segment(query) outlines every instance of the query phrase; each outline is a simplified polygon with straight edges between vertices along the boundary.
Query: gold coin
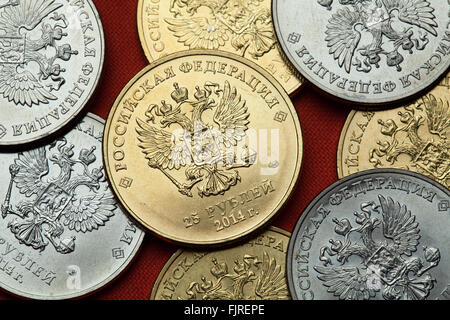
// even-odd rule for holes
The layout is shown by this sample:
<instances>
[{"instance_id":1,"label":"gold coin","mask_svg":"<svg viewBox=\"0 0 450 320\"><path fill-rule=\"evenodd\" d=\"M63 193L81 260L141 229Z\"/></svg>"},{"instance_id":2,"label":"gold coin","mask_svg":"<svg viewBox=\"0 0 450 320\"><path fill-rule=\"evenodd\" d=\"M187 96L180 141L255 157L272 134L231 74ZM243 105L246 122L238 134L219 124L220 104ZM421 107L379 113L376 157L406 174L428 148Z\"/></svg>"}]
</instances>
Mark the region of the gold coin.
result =
<instances>
[{"instance_id":1,"label":"gold coin","mask_svg":"<svg viewBox=\"0 0 450 320\"><path fill-rule=\"evenodd\" d=\"M178 250L166 264L160 273L153 287L150 298L152 300L290 300L285 273L286 254L290 233L274 227L272 227L260 235L244 244L235 247L217 251L198 251Z\"/></svg>"},{"instance_id":2,"label":"gold coin","mask_svg":"<svg viewBox=\"0 0 450 320\"><path fill-rule=\"evenodd\" d=\"M164 238L183 244L200 245L216 245L234 241L266 225L287 199L291 192L297 179L302 160L302 140L299 120L291 101L279 83L266 71L246 59L227 53L208 50L179 52L160 59L143 70L128 83L114 103L107 120L104 139L104 158L107 173L113 189L126 210L148 229Z\"/></svg>"},{"instance_id":3,"label":"gold coin","mask_svg":"<svg viewBox=\"0 0 450 320\"><path fill-rule=\"evenodd\" d=\"M139 34L142 46L149 61L152 62L168 54L191 49L202 49L219 50L233 53L252 60L272 74L282 85L289 94L298 89L303 82L298 74L284 56L279 48L273 27L271 11L271 0L241 1L242 0L215 1L173 0L169 2L165 0L139 0L137 17Z\"/></svg>"},{"instance_id":4,"label":"gold coin","mask_svg":"<svg viewBox=\"0 0 450 320\"><path fill-rule=\"evenodd\" d=\"M341 134L338 151L338 174L339 178L361 171L376 168L395 168L408 170L426 175L450 189L450 117L449 98L450 74L447 75L440 84L431 91L411 104L390 110L373 112L352 111L348 117Z\"/></svg>"}]
</instances>

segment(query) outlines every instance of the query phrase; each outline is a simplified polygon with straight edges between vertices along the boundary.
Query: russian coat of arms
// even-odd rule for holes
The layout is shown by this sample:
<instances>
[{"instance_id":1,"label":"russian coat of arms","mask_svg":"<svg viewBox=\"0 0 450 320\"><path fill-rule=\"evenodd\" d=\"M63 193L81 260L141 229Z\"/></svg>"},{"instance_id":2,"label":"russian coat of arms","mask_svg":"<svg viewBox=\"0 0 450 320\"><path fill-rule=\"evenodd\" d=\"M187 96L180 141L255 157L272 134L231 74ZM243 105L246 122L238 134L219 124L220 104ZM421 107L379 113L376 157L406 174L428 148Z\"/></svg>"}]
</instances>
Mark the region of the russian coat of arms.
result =
<instances>
[{"instance_id":1,"label":"russian coat of arms","mask_svg":"<svg viewBox=\"0 0 450 320\"><path fill-rule=\"evenodd\" d=\"M321 247L319 260L324 264L313 268L319 273L318 277L330 293L342 300L368 300L377 296L380 291L383 298L389 300L419 300L427 298L436 281L430 271L439 264L441 258L439 249L423 246L423 255L426 263L420 258L413 255L417 250L421 236L419 226L416 218L406 206L388 197L378 195L379 204L374 201L361 203L361 212L355 212L355 226L346 218L340 219L334 218L333 221L336 225L334 229L335 233L343 237L342 241L330 239L330 246ZM340 266L333 266L333 260L334 256ZM355 265L355 261L361 261L360 265ZM360 259L351 259L355 257Z\"/></svg>"},{"instance_id":2,"label":"russian coat of arms","mask_svg":"<svg viewBox=\"0 0 450 320\"><path fill-rule=\"evenodd\" d=\"M206 82L202 88L197 85L192 98L187 87L180 87L178 83L174 83L175 90L170 94L175 106L163 100L160 105L151 104L145 114L146 120L137 119L138 144L146 158L150 167L163 173L176 187L181 194L192 198L192 188L197 184L199 197L221 195L242 180L237 169L250 167L255 161L256 152L249 148L246 139L250 115L245 101L235 88L226 80L222 86L217 83ZM183 169L187 180L183 183L176 179L172 173Z\"/></svg>"},{"instance_id":3,"label":"russian coat of arms","mask_svg":"<svg viewBox=\"0 0 450 320\"><path fill-rule=\"evenodd\" d=\"M90 169L91 165L96 161L96 157L93 153L95 148L81 150L77 159L74 159L74 145L68 144L66 139L62 138L49 146L19 153L13 164L9 168L11 178L6 196L1 208L2 219L7 219L11 216L16 217L8 220L8 228L21 243L40 251L44 251L49 243L61 254L72 253L75 249L75 237L61 239L66 227L71 231L84 233L94 232L103 226L112 217L117 206L105 180L102 167ZM11 204L11 197L14 186L19 190L20 196L15 196L14 199L22 199L15 204Z\"/></svg>"},{"instance_id":4,"label":"russian coat of arms","mask_svg":"<svg viewBox=\"0 0 450 320\"><path fill-rule=\"evenodd\" d=\"M69 35L64 31L69 29L69 22L65 15L56 11L64 5L53 0L9 0L7 4L0 5L0 95L16 104L30 107L58 99L55 93L66 82L62 74L66 71L56 60L66 61L70 60L71 56L79 53L72 49L69 43L58 45L58 41Z\"/></svg>"},{"instance_id":5,"label":"russian coat of arms","mask_svg":"<svg viewBox=\"0 0 450 320\"><path fill-rule=\"evenodd\" d=\"M381 166L383 158L393 166L398 160L399 156L405 155L409 157L410 161L403 169L412 169L433 179L439 182L448 188L450 187L450 113L449 102L441 99L437 99L433 94L429 94L420 99L418 103L403 108L403 110L398 112L399 118L399 123L392 119L384 121L380 119L378 121L381 127L381 133L390 139L385 141L377 141L378 147L370 150L370 162L376 167ZM430 138L426 139L420 136L424 134L423 130L427 130Z\"/></svg>"},{"instance_id":6,"label":"russian coat of arms","mask_svg":"<svg viewBox=\"0 0 450 320\"><path fill-rule=\"evenodd\" d=\"M327 26L326 39L329 52L338 63L340 67L344 67L348 74L353 66L359 71L369 73L374 67L379 68L383 56L385 56L387 66L395 68L398 72L402 70L401 65L405 58L404 54L413 54L414 50L424 50L429 42L428 35L437 36L437 24L433 9L428 0L339 0L340 6L345 6L332 15ZM317 0L319 4L331 10L334 0ZM373 41L367 41L369 36Z\"/></svg>"},{"instance_id":7,"label":"russian coat of arms","mask_svg":"<svg viewBox=\"0 0 450 320\"><path fill-rule=\"evenodd\" d=\"M197 300L282 300L289 299L289 295L286 282L285 274L274 258L271 258L267 252L264 252L262 262L259 257L250 255L245 255L241 259L237 258L234 262L233 270L230 271L228 265L224 262L220 262L215 258L212 259L212 266L209 272L216 278L212 281L205 276L201 276L201 282L191 282L186 292L188 299Z\"/></svg>"},{"instance_id":8,"label":"russian coat of arms","mask_svg":"<svg viewBox=\"0 0 450 320\"><path fill-rule=\"evenodd\" d=\"M228 43L242 56L248 54L255 59L262 56L277 46L272 23L270 11L266 8L261 8L261 3L266 0L171 0L170 7L170 11L175 17L164 19L168 24L168 28L177 37L179 41L191 49L212 49L216 50ZM207 9L201 14L198 13L200 9Z\"/></svg>"}]
</instances>

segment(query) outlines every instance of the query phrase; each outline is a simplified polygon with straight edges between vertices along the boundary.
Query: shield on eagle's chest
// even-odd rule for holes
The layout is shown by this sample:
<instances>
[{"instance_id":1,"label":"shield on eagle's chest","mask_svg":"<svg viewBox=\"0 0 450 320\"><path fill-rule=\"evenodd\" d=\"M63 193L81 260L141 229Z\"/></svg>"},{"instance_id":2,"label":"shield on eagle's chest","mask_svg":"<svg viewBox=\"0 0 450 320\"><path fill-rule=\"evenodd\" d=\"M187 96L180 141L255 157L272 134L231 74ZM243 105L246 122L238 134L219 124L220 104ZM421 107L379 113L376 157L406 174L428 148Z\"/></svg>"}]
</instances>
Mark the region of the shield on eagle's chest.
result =
<instances>
[{"instance_id":1,"label":"shield on eagle's chest","mask_svg":"<svg viewBox=\"0 0 450 320\"><path fill-rule=\"evenodd\" d=\"M34 204L34 209L42 216L44 216L54 221L58 219L60 215L69 203L73 196L60 187L52 183L45 189L45 190L38 198Z\"/></svg>"},{"instance_id":2,"label":"shield on eagle's chest","mask_svg":"<svg viewBox=\"0 0 450 320\"><path fill-rule=\"evenodd\" d=\"M365 26L369 28L370 27L376 27L376 25L380 24L385 21L390 19L389 13L387 11L384 5L379 6L378 1L374 1L373 3L368 4L363 7L362 12L363 18L365 22Z\"/></svg>"},{"instance_id":3,"label":"shield on eagle's chest","mask_svg":"<svg viewBox=\"0 0 450 320\"><path fill-rule=\"evenodd\" d=\"M12 36L0 36L0 64L21 64L25 62L25 42L26 40L24 36L20 37Z\"/></svg>"},{"instance_id":4,"label":"shield on eagle's chest","mask_svg":"<svg viewBox=\"0 0 450 320\"><path fill-rule=\"evenodd\" d=\"M403 259L384 247L381 247L371 256L367 262L367 268L375 272L385 283L389 283L396 279L400 271L404 268L405 264Z\"/></svg>"},{"instance_id":5,"label":"shield on eagle's chest","mask_svg":"<svg viewBox=\"0 0 450 320\"><path fill-rule=\"evenodd\" d=\"M194 163L197 165L213 164L217 164L221 162L223 157L224 146L221 137L221 133L216 130L211 130L207 129L195 134L194 135L194 142L193 153Z\"/></svg>"},{"instance_id":6,"label":"shield on eagle's chest","mask_svg":"<svg viewBox=\"0 0 450 320\"><path fill-rule=\"evenodd\" d=\"M416 157L415 162L418 166L430 174L437 179L444 180L450 173L450 153L442 147L430 141Z\"/></svg>"},{"instance_id":7,"label":"shield on eagle's chest","mask_svg":"<svg viewBox=\"0 0 450 320\"><path fill-rule=\"evenodd\" d=\"M230 28L234 30L231 30L236 33L244 26L248 25L248 17L250 14L250 10L243 4L239 1L233 0L226 2L222 5L221 9L215 15Z\"/></svg>"}]
</instances>

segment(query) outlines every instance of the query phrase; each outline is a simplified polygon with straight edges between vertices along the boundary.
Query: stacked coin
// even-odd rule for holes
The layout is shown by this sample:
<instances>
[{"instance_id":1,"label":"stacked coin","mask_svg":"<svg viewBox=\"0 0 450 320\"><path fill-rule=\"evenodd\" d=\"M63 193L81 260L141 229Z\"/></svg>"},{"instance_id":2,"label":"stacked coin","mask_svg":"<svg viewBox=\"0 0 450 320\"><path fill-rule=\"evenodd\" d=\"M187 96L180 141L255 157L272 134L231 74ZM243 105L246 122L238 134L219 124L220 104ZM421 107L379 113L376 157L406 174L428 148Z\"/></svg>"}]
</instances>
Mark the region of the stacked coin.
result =
<instances>
[{"instance_id":1,"label":"stacked coin","mask_svg":"<svg viewBox=\"0 0 450 320\"><path fill-rule=\"evenodd\" d=\"M156 61L133 78L119 96L110 112L107 122L104 141L104 161L111 184L120 201L129 213L146 228L160 236L180 244L216 246L238 240L267 224L284 203L292 191L299 173L302 157L302 139L300 125L294 108L286 93L270 74L251 62L232 54L203 50L192 50L167 56Z\"/></svg>"},{"instance_id":2,"label":"stacked coin","mask_svg":"<svg viewBox=\"0 0 450 320\"><path fill-rule=\"evenodd\" d=\"M438 79L446 74L450 64L448 56L448 19L449 5L448 1L434 0L420 0L416 1L402 0L393 1L389 0L382 1L342 0L337 1L329 0L308 1L299 5L296 0L273 0L273 13L275 28L281 46L289 59L301 74L318 88L336 98L365 107L381 107L406 100L430 88Z\"/></svg>"},{"instance_id":3,"label":"stacked coin","mask_svg":"<svg viewBox=\"0 0 450 320\"><path fill-rule=\"evenodd\" d=\"M90 0L82 7L72 3L50 0L12 0L0 7L1 17L0 21L1 39L1 58L0 93L3 111L0 117L0 146L18 146L57 136L80 114L95 90L102 71L105 51L102 25L94 4Z\"/></svg>"},{"instance_id":4,"label":"stacked coin","mask_svg":"<svg viewBox=\"0 0 450 320\"><path fill-rule=\"evenodd\" d=\"M2 253L0 260L0 287L18 296L36 299L67 299L86 295L99 289L117 277L128 265L141 245L144 233L123 212L110 189L104 173L101 150L104 120L92 114L85 115L82 111L91 97L99 81L105 54L103 29L96 9L91 0L80 2L66 2L51 0L9 0L0 4L0 91L3 111L0 117L1 175L4 182L0 192L2 199L0 224Z\"/></svg>"},{"instance_id":5,"label":"stacked coin","mask_svg":"<svg viewBox=\"0 0 450 320\"><path fill-rule=\"evenodd\" d=\"M450 189L450 161L449 157L450 145L450 110L449 106L450 94L447 83L450 75L447 74L446 78L431 91L410 104L389 110L374 112L352 111L348 117L341 134L338 150L338 174L340 178L359 171L377 168L395 168L409 170L423 174L440 183Z\"/></svg>"},{"instance_id":6,"label":"stacked coin","mask_svg":"<svg viewBox=\"0 0 450 320\"><path fill-rule=\"evenodd\" d=\"M446 231L449 225L447 212L449 208L450 150L449 138L450 118L448 76L441 80L447 73L450 61L447 55L448 41L448 15L450 2L433 0L401 1L308 1L299 5L293 0L273 0L273 9L275 29L282 48L297 70L320 91L365 111L351 111L341 135L337 158L339 180L319 194L303 212L294 229L288 250L287 273L290 292L294 299L310 300L315 299L367 300L372 299L405 300L444 299L449 281L447 264L450 252L441 244L449 241ZM374 111L381 108L390 110Z\"/></svg>"},{"instance_id":7,"label":"stacked coin","mask_svg":"<svg viewBox=\"0 0 450 320\"><path fill-rule=\"evenodd\" d=\"M1 224L2 268L4 272L0 273L0 286L13 294L35 299L65 299L85 295L98 289L118 276L132 259L141 245L144 233L129 220L116 201L104 176L101 152L101 138L105 121L89 113L73 130L49 144L17 153L5 153L1 155L3 185L0 192L5 197L1 207L2 215Z\"/></svg>"},{"instance_id":8,"label":"stacked coin","mask_svg":"<svg viewBox=\"0 0 450 320\"><path fill-rule=\"evenodd\" d=\"M230 248L212 251L197 251L179 250L169 260L156 281L149 299L164 300L290 300L285 273L285 266L287 246L290 236L287 231L272 227L263 233L244 244ZM180 268L180 264L186 265L186 268Z\"/></svg>"},{"instance_id":9,"label":"stacked coin","mask_svg":"<svg viewBox=\"0 0 450 320\"><path fill-rule=\"evenodd\" d=\"M297 90L303 82L293 67L286 61L276 39L272 21L271 0L243 1L208 1L201 3L194 1L171 1L167 4L156 5L154 1L148 0L139 0L137 17L139 33L142 46L147 57L150 62L169 54L187 50L206 49L233 53L256 63L274 76L286 91L290 94Z\"/></svg>"},{"instance_id":10,"label":"stacked coin","mask_svg":"<svg viewBox=\"0 0 450 320\"><path fill-rule=\"evenodd\" d=\"M445 298L445 291L450 281L448 270L450 259L449 247L445 245L450 240L448 234L449 216L447 212L450 193L448 189L422 175L395 169L377 169L358 173L342 179L325 190L308 206L295 228L289 245L287 263L287 273L290 291L293 298L302 300L323 299L362 300L376 299L397 300L415 300Z\"/></svg>"},{"instance_id":11,"label":"stacked coin","mask_svg":"<svg viewBox=\"0 0 450 320\"><path fill-rule=\"evenodd\" d=\"M293 93L303 82L279 49L272 23L271 1L230 1L197 3L193 1L173 1L165 5L155 5L152 1L140 0L138 6L138 21L139 35L146 55L151 64L132 79L118 97L108 117L104 143L104 159L111 184L118 198L133 217L154 234L179 245L200 247L203 252L180 251L168 262L157 283L166 283L177 268L177 261L185 259L202 260L190 267L191 274L185 276L186 288L180 284L176 292L164 293L164 286L154 286L152 299L214 299L283 299L289 297L284 275L286 234L279 230L267 231L256 240L251 240L263 231L291 194L299 174L303 154L301 128L295 109L286 92ZM272 287L258 287L232 293L233 284L216 291L222 282L227 283L237 275L256 285L255 271L262 281L274 282ZM277 253L263 251L255 244L263 238L269 240L269 246L277 247ZM242 253L248 247L243 241L254 244L256 250L253 255ZM267 278L267 268L279 270ZM241 254L241 261L228 261ZM200 272L206 272L201 278L194 279ZM209 281L209 268L215 279Z\"/></svg>"}]
</instances>

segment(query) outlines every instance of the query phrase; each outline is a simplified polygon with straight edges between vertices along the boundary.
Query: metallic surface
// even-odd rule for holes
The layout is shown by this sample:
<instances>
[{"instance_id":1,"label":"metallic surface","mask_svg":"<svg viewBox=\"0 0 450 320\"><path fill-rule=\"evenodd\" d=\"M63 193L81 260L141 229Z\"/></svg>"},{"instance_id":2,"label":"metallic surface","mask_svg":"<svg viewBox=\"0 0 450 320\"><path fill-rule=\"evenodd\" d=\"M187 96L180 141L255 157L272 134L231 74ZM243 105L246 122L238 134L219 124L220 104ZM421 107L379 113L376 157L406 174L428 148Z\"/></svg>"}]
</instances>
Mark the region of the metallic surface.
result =
<instances>
[{"instance_id":1,"label":"metallic surface","mask_svg":"<svg viewBox=\"0 0 450 320\"><path fill-rule=\"evenodd\" d=\"M273 29L270 0L244 1L238 1L234 0L220 3L208 2L201 3L193 1L172 1L163 4L152 0L139 0L137 13L138 28L142 46L149 61L152 62L165 55L191 49L206 49L221 50L239 55L249 59L256 63L272 74L282 85L288 93L292 93L301 86L303 81L295 70L279 50L275 34Z\"/></svg>"},{"instance_id":2,"label":"metallic surface","mask_svg":"<svg viewBox=\"0 0 450 320\"><path fill-rule=\"evenodd\" d=\"M34 299L66 299L85 295L101 288L118 276L127 266L133 258L142 242L144 233L132 223L122 211L115 200L104 175L101 153L101 146L104 120L92 114L88 114L72 131L52 144L19 153L4 153L0 155L2 186L0 190L2 201L0 223L0 245L2 253L0 259L0 286L13 294Z\"/></svg>"},{"instance_id":3,"label":"metallic surface","mask_svg":"<svg viewBox=\"0 0 450 320\"><path fill-rule=\"evenodd\" d=\"M441 185L422 175L402 170L390 169L376 169L355 174L341 180L332 185L315 198L303 213L294 230L289 244L287 260L287 275L289 288L293 299L356 299L360 300L379 299L395 300L400 299L445 299L450 282L449 266L450 256L448 227L450 223L450 192Z\"/></svg>"},{"instance_id":4,"label":"metallic surface","mask_svg":"<svg viewBox=\"0 0 450 320\"><path fill-rule=\"evenodd\" d=\"M394 1L382 0L358 1L330 0L304 1L300 4L295 0L273 0L273 15L275 30L281 46L289 59L302 75L320 89L338 98L367 107L398 103L427 89L447 72L450 62L448 51L449 40L448 36L450 3L446 0Z\"/></svg>"},{"instance_id":5,"label":"metallic surface","mask_svg":"<svg viewBox=\"0 0 450 320\"><path fill-rule=\"evenodd\" d=\"M397 168L421 173L450 188L450 141L449 74L441 83L431 91L411 104L390 110L373 112L362 112L352 111L349 115L342 131L337 154L338 172L339 178L360 171L377 168Z\"/></svg>"},{"instance_id":6,"label":"metallic surface","mask_svg":"<svg viewBox=\"0 0 450 320\"><path fill-rule=\"evenodd\" d=\"M272 227L263 233L241 245L231 248L214 251L198 251L178 250L166 264L156 280L151 295L150 300L284 300L290 299L285 274L286 252L290 234L282 229Z\"/></svg>"},{"instance_id":7,"label":"metallic surface","mask_svg":"<svg viewBox=\"0 0 450 320\"><path fill-rule=\"evenodd\" d=\"M266 224L280 208L290 195L299 173L302 156L302 137L297 114L287 94L268 72L247 60L231 54L204 50L193 50L164 57L143 70L131 80L118 97L108 117L104 142L104 159L109 179L116 194L126 210L147 228L158 235L181 244L204 245L217 245L231 242L249 234Z\"/></svg>"},{"instance_id":8,"label":"metallic surface","mask_svg":"<svg viewBox=\"0 0 450 320\"><path fill-rule=\"evenodd\" d=\"M95 90L102 70L104 57L104 35L100 19L95 7L91 0L80 2L53 0L19 0L9 2L0 8L0 101L2 108L0 119L0 146L25 144L47 137L63 128L77 115L81 112Z\"/></svg>"}]
</instances>

